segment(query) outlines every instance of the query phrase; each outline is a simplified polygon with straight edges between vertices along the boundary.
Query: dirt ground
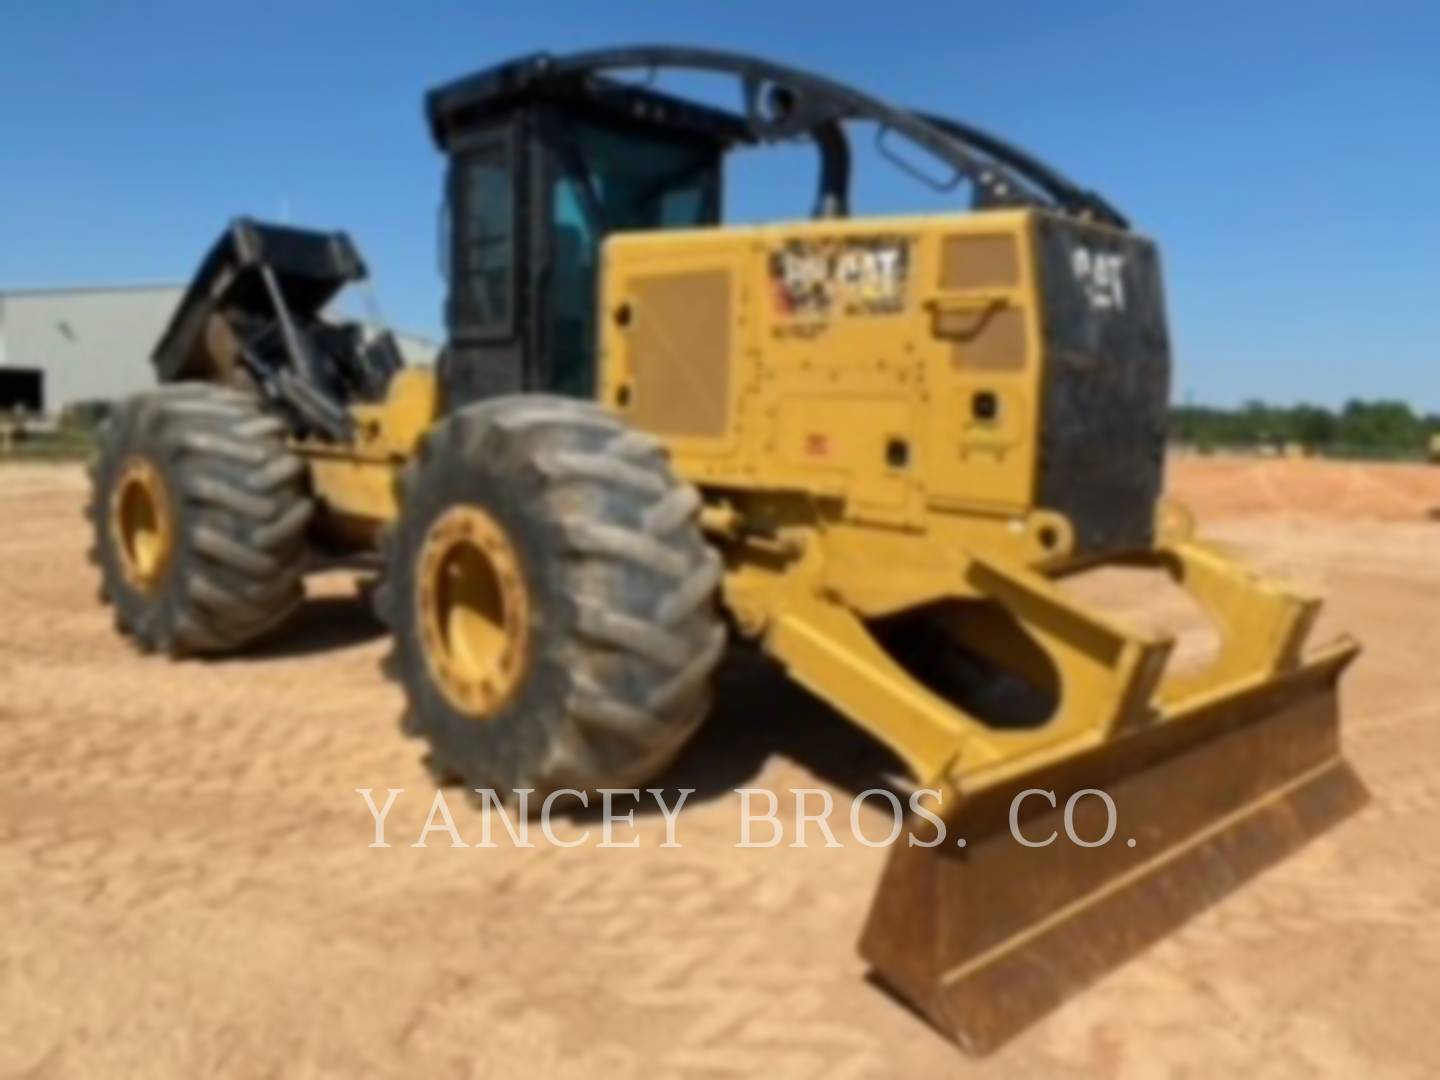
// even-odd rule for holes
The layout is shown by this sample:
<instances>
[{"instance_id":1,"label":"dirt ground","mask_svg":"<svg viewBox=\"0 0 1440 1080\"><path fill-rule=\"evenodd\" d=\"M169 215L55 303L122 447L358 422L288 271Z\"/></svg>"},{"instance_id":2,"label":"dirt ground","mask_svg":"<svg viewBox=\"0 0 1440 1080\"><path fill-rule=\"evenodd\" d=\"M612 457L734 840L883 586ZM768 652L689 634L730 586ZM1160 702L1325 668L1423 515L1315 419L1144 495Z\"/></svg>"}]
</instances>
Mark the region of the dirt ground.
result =
<instances>
[{"instance_id":1,"label":"dirt ground","mask_svg":"<svg viewBox=\"0 0 1440 1080\"><path fill-rule=\"evenodd\" d=\"M1327 593L1326 629L1348 628L1368 646L1345 688L1349 753L1375 796L1369 808L1088 991L983 1063L968 1060L867 980L853 946L885 853L855 844L843 812L833 821L842 849L738 849L737 786L826 787L842 798L884 776L891 763L864 738L778 678L731 672L710 727L662 785L698 789L676 823L680 848L660 848L665 822L653 812L637 819L638 850L550 846L453 849L442 834L412 849L434 794L417 745L397 732L398 694L376 670L385 645L351 579L334 573L312 581L312 600L291 632L255 655L208 665L141 658L113 634L85 559L81 470L49 466L0 468L0 1077L171 1077L783 1075L834 1078L899 1075L1414 1075L1440 1074L1434 1027L1440 984L1440 468L1179 459L1172 470L1175 493L1192 503L1210 534L1264 567ZM388 819L391 848L372 849L373 822L356 788L404 788ZM477 842L480 816L458 796L449 800L462 837Z\"/></svg>"}]
</instances>

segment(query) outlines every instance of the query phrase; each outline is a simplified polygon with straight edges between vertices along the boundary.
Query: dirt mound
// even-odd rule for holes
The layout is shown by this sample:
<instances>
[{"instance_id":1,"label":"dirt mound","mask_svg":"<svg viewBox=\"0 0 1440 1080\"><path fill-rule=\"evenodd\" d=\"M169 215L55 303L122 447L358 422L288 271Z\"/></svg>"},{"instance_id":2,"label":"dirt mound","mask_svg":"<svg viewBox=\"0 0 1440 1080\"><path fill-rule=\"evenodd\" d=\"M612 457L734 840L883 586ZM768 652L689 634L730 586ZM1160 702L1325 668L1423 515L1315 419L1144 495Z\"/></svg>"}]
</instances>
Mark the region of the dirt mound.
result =
<instances>
[{"instance_id":1,"label":"dirt mound","mask_svg":"<svg viewBox=\"0 0 1440 1080\"><path fill-rule=\"evenodd\" d=\"M1251 514L1294 514L1345 520L1419 521L1440 519L1440 467L1417 464L1354 463L1307 459L1213 458L1176 455L1168 462L1170 491L1185 502L1202 518Z\"/></svg>"}]
</instances>

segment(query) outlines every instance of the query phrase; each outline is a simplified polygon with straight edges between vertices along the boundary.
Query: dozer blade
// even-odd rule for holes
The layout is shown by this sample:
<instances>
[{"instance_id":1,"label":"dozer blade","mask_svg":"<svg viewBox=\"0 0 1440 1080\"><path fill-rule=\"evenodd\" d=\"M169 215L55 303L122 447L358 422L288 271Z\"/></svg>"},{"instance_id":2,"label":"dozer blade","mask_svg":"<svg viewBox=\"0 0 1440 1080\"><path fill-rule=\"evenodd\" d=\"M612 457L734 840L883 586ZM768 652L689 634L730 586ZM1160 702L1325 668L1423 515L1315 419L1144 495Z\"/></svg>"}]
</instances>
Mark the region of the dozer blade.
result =
<instances>
[{"instance_id":1,"label":"dozer blade","mask_svg":"<svg viewBox=\"0 0 1440 1080\"><path fill-rule=\"evenodd\" d=\"M894 846L864 932L860 950L880 978L959 1045L976 1054L989 1052L1090 983L1363 805L1367 792L1340 755L1336 682L1355 649L1340 646L1276 678L1234 694L1212 696L1146 729L967 797L949 794L941 811L946 839L935 847L911 846L907 836ZM1114 802L1115 833L1100 847L1079 846L1069 836L1091 843L1105 835L1111 817L1104 801L1088 789L1102 789ZM917 844L935 840L935 825L919 817L908 826ZM1016 815L1019 836L1045 847L1027 847L1012 834L1011 803L1027 790ZM1065 824L1067 802L1074 800L1070 833Z\"/></svg>"}]
</instances>

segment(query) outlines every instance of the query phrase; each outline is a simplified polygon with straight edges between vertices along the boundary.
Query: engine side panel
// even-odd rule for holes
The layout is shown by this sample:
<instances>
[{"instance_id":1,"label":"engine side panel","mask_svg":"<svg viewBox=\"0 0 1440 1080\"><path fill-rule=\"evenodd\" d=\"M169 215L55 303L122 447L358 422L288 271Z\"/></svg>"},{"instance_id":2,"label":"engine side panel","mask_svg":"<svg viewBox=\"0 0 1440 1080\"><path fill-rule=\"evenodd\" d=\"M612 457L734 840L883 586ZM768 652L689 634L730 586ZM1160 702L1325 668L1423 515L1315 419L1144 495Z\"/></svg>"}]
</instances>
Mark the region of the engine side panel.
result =
<instances>
[{"instance_id":1,"label":"engine side panel","mask_svg":"<svg viewBox=\"0 0 1440 1080\"><path fill-rule=\"evenodd\" d=\"M986 550L1035 564L1149 547L1159 487L1168 358L1153 247L1119 231L1067 224L1058 230L1047 215L1021 210L945 216L804 222L777 226L616 236L606 244L601 302L601 401L668 442L678 469L714 497L749 499L751 513L789 515L781 500L800 493L825 521L833 555L842 560L846 528L868 532L865 558L874 558L877 530L908 538L908 561L953 562L953 549ZM1121 281L1129 307L1093 306L1070 252L1085 246L1135 263ZM915 534L928 535L935 543L916 547Z\"/></svg>"}]
</instances>

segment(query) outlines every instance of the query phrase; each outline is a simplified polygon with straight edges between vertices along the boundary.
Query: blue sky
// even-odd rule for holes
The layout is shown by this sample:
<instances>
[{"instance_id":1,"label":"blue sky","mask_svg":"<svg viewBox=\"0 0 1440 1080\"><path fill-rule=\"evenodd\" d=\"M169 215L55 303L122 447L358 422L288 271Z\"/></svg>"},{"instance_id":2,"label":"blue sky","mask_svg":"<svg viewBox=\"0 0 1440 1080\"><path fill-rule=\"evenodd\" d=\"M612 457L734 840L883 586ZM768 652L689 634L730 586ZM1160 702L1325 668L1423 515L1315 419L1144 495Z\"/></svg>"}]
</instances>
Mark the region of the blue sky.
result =
<instances>
[{"instance_id":1,"label":"blue sky","mask_svg":"<svg viewBox=\"0 0 1440 1080\"><path fill-rule=\"evenodd\" d=\"M1336 404L1351 396L1395 396L1440 413L1440 6L1415 3L1005 3L807 0L749 2L311 3L51 3L10 4L0 35L0 287L186 279L226 219L239 213L351 230L374 271L382 310L392 323L438 336L442 290L434 247L442 163L421 123L421 94L431 85L521 52L658 41L741 49L834 75L887 98L963 117L1011 138L1107 196L1162 245L1178 364L1176 397L1227 404L1251 397ZM811 199L810 156L786 152L737 164L731 214L747 220L804 213ZM935 209L935 198L897 172L870 170L861 185L858 211Z\"/></svg>"}]
</instances>

